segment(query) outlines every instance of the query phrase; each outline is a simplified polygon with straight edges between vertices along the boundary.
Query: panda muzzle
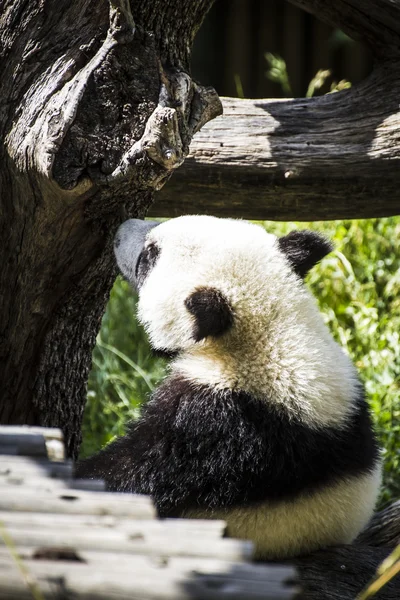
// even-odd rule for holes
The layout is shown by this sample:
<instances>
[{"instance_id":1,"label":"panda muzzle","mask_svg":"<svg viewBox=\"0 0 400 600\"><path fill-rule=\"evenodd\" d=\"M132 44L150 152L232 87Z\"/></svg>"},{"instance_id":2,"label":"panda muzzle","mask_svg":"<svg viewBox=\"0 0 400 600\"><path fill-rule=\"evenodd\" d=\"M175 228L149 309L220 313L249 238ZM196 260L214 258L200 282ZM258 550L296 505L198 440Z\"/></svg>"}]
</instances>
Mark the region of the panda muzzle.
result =
<instances>
[{"instance_id":1,"label":"panda muzzle","mask_svg":"<svg viewBox=\"0 0 400 600\"><path fill-rule=\"evenodd\" d=\"M114 239L114 252L118 266L122 274L136 287L135 269L139 256L142 251L148 232L159 224L157 221L146 221L138 219L129 219L122 224L118 229Z\"/></svg>"}]
</instances>

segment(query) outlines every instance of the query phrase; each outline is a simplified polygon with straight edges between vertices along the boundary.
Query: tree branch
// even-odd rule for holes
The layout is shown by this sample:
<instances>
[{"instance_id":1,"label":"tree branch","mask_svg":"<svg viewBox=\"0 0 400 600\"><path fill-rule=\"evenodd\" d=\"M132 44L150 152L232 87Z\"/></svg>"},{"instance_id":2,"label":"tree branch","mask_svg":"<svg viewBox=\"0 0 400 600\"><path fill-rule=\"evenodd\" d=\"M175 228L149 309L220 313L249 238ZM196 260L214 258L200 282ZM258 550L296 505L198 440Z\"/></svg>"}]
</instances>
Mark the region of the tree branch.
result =
<instances>
[{"instance_id":1,"label":"tree branch","mask_svg":"<svg viewBox=\"0 0 400 600\"><path fill-rule=\"evenodd\" d=\"M174 216L185 213L199 212L256 219L307 220L376 217L400 214L400 116L399 105L400 85L398 63L384 63L362 84L345 91L311 99L283 100L247 100L223 98L224 114L204 127L192 140L190 156L165 188L156 195L156 202L151 209L151 215Z\"/></svg>"},{"instance_id":2,"label":"tree branch","mask_svg":"<svg viewBox=\"0 0 400 600\"><path fill-rule=\"evenodd\" d=\"M398 57L400 53L400 4L395 0L288 0L293 4L315 15L318 19L341 29L351 37L356 40L364 41L378 57L385 58Z\"/></svg>"}]
</instances>

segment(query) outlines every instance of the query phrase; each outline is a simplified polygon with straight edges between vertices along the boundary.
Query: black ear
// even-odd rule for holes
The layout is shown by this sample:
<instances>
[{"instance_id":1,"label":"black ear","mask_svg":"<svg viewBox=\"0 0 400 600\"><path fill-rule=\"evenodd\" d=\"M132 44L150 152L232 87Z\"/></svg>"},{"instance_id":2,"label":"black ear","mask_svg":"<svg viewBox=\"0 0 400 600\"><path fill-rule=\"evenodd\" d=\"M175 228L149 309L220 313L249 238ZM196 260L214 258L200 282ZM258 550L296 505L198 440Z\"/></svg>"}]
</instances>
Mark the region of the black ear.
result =
<instances>
[{"instance_id":1,"label":"black ear","mask_svg":"<svg viewBox=\"0 0 400 600\"><path fill-rule=\"evenodd\" d=\"M323 257L333 250L333 246L331 242L315 232L306 230L294 231L283 237L278 239L279 248L286 256L293 269L300 277L304 278L311 268L317 264Z\"/></svg>"},{"instance_id":2,"label":"black ear","mask_svg":"<svg viewBox=\"0 0 400 600\"><path fill-rule=\"evenodd\" d=\"M209 336L217 337L221 335L229 329L233 323L233 311L228 301L220 291L214 288L208 287L202 287L195 290L185 301L185 305L188 310L195 318L195 324L193 334L194 339L197 342Z\"/></svg>"}]
</instances>

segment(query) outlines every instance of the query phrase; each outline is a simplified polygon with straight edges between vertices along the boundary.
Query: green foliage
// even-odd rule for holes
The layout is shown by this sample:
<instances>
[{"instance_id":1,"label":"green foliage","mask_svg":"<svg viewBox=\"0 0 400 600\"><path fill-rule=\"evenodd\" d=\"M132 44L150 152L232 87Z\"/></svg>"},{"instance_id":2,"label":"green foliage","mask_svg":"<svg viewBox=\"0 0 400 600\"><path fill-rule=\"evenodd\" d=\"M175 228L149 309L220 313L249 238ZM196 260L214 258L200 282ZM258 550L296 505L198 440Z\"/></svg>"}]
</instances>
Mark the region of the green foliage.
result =
<instances>
[{"instance_id":1,"label":"green foliage","mask_svg":"<svg viewBox=\"0 0 400 600\"><path fill-rule=\"evenodd\" d=\"M82 431L83 439L81 450L82 457L91 455L115 437L124 434L126 422L139 416L141 406L165 372L165 360L153 357L145 332L134 317L136 310L136 298L127 283L121 279L117 279L112 291L106 313L103 318L102 325L93 354L93 363L88 385L88 398L84 414Z\"/></svg>"},{"instance_id":2,"label":"green foliage","mask_svg":"<svg viewBox=\"0 0 400 600\"><path fill-rule=\"evenodd\" d=\"M288 97L292 97L292 93L289 76L287 70L286 62L279 56L272 53L266 53L265 58L268 64L268 69L266 73L267 78L281 86L283 94ZM332 75L331 69L320 69L311 80L306 91L306 97L309 98L313 97L316 91L320 90ZM330 87L330 92L335 92L350 88L352 84L344 79L338 82L332 80Z\"/></svg>"},{"instance_id":3,"label":"green foliage","mask_svg":"<svg viewBox=\"0 0 400 600\"><path fill-rule=\"evenodd\" d=\"M236 90L236 94L238 98L245 98L245 96L241 79L240 75L236 73L235 75L234 73L234 81Z\"/></svg>"},{"instance_id":4,"label":"green foliage","mask_svg":"<svg viewBox=\"0 0 400 600\"><path fill-rule=\"evenodd\" d=\"M400 495L400 255L398 251L400 235L400 218L378 220L301 223L263 223L267 230L278 235L283 235L293 229L307 228L319 231L335 242L335 251L310 273L308 282L318 301L326 322L338 342L354 361L364 382L383 450L385 464L382 503ZM165 362L152 357L145 333L135 320L135 299L126 282L118 280L114 287L93 357L93 368L89 382L88 401L84 417L82 455L91 454L117 435L122 435L127 420L137 418L141 405L164 374Z\"/></svg>"},{"instance_id":5,"label":"green foliage","mask_svg":"<svg viewBox=\"0 0 400 600\"><path fill-rule=\"evenodd\" d=\"M285 96L292 97L292 92L289 79L287 71L286 63L283 58L279 56L269 52L265 54L265 58L268 64L268 69L266 73L266 77L272 81L280 85Z\"/></svg>"}]
</instances>

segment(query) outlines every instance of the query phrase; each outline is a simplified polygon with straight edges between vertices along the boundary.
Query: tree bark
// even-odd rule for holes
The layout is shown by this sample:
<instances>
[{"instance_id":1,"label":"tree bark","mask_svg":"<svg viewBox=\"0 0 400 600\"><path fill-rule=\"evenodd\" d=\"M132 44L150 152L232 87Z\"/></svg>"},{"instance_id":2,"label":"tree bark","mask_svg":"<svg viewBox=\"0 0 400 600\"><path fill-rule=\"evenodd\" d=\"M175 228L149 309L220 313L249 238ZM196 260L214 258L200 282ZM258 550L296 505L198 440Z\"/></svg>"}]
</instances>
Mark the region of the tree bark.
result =
<instances>
[{"instance_id":1,"label":"tree bark","mask_svg":"<svg viewBox=\"0 0 400 600\"><path fill-rule=\"evenodd\" d=\"M290 0L295 4L311 12L319 18L346 31L349 35L368 44L375 56L375 69L366 81L348 90L310 99L286 100L246 100L223 98L224 114L205 127L193 140L190 154L184 165L162 192L158 193L150 214L162 216L199 212L258 219L305 220L380 217L400 214L400 114L398 98L400 93L400 3L388 0Z\"/></svg>"},{"instance_id":2,"label":"tree bark","mask_svg":"<svg viewBox=\"0 0 400 600\"><path fill-rule=\"evenodd\" d=\"M60 426L64 431L69 456L76 456L92 349L115 273L111 242L118 223L126 217L143 217L153 198L153 191L160 188L186 157L192 136L205 122L220 113L220 102L214 90L201 87L191 79L189 61L193 37L214 0L159 0L131 2L124 0L58 0L0 0L0 70L2 85L0 93L0 170L2 267L0 277L0 422Z\"/></svg>"}]
</instances>

